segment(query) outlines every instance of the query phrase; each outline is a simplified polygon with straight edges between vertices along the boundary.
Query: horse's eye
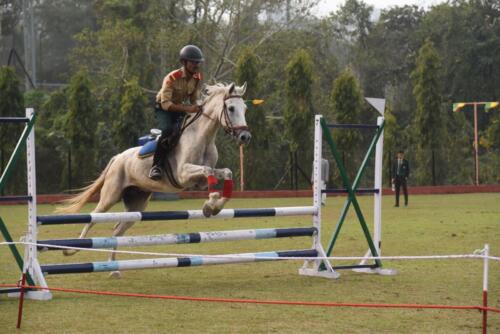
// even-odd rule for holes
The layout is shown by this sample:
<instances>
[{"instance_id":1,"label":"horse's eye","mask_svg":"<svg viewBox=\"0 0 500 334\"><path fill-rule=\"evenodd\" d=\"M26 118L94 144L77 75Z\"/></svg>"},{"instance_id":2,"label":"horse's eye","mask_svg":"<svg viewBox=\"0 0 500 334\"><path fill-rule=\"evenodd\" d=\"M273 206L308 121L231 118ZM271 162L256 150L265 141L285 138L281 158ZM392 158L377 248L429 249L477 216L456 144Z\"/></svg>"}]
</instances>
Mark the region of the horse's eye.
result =
<instances>
[{"instance_id":1,"label":"horse's eye","mask_svg":"<svg viewBox=\"0 0 500 334\"><path fill-rule=\"evenodd\" d=\"M234 112L235 109L234 106L231 106L227 109L231 112Z\"/></svg>"}]
</instances>

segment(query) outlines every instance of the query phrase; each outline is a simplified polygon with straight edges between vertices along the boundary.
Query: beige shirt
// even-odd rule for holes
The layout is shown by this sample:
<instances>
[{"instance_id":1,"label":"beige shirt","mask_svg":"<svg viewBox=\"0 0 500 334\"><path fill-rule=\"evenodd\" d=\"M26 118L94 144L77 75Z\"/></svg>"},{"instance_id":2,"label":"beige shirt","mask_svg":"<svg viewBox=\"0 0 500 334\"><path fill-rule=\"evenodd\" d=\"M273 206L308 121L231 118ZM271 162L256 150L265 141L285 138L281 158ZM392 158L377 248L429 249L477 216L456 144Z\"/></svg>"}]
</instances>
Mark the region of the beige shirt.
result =
<instances>
[{"instance_id":1,"label":"beige shirt","mask_svg":"<svg viewBox=\"0 0 500 334\"><path fill-rule=\"evenodd\" d=\"M184 68L184 67L173 71L166 75L161 88L156 97L156 102L161 103L163 110L168 110L172 104L183 104L188 99L191 104L194 104L200 98L201 82L201 73L197 73L190 78L189 79Z\"/></svg>"}]
</instances>

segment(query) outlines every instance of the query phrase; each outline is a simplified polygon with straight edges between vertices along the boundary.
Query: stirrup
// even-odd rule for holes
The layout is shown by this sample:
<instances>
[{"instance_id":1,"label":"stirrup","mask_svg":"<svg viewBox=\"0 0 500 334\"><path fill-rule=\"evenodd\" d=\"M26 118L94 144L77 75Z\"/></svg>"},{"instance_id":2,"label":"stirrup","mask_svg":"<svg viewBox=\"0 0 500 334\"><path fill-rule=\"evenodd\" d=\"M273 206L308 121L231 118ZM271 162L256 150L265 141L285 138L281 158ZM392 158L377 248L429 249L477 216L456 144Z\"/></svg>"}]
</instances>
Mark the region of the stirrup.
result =
<instances>
[{"instance_id":1,"label":"stirrup","mask_svg":"<svg viewBox=\"0 0 500 334\"><path fill-rule=\"evenodd\" d=\"M156 181L160 180L162 177L163 172L161 168L157 166L153 166L150 170L149 174L149 178Z\"/></svg>"}]
</instances>

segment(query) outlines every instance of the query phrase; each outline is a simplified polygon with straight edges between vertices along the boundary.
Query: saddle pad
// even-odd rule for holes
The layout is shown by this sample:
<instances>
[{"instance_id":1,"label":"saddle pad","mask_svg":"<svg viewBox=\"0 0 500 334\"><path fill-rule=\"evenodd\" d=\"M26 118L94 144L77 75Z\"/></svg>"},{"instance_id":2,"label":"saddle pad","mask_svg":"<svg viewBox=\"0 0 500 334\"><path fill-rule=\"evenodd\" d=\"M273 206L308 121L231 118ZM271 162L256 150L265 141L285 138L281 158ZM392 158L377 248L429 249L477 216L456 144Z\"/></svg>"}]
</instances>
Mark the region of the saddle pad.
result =
<instances>
[{"instance_id":1,"label":"saddle pad","mask_svg":"<svg viewBox=\"0 0 500 334\"><path fill-rule=\"evenodd\" d=\"M157 146L157 142L156 140L152 140L150 141L149 141L142 146L138 153L139 158L143 159L148 157L154 154Z\"/></svg>"}]
</instances>

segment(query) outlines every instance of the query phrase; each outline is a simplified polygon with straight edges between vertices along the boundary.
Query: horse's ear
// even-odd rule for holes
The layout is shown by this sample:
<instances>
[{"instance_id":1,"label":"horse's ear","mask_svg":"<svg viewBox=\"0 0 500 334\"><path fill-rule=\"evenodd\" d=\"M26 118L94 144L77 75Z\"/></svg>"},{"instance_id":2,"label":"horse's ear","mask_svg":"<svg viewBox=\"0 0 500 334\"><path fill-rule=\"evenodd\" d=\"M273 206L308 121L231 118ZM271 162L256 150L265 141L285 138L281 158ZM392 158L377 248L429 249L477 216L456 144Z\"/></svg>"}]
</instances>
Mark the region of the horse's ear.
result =
<instances>
[{"instance_id":1,"label":"horse's ear","mask_svg":"<svg viewBox=\"0 0 500 334\"><path fill-rule=\"evenodd\" d=\"M241 86L240 86L238 90L239 90L239 95L243 96L245 94L247 87L247 82L246 82Z\"/></svg>"},{"instance_id":2,"label":"horse's ear","mask_svg":"<svg viewBox=\"0 0 500 334\"><path fill-rule=\"evenodd\" d=\"M229 91L228 89L229 95L233 94L233 93L235 89L235 84L233 83L231 83L229 87Z\"/></svg>"}]
</instances>

